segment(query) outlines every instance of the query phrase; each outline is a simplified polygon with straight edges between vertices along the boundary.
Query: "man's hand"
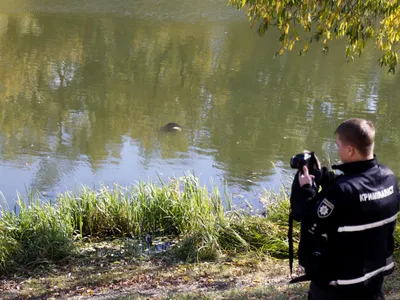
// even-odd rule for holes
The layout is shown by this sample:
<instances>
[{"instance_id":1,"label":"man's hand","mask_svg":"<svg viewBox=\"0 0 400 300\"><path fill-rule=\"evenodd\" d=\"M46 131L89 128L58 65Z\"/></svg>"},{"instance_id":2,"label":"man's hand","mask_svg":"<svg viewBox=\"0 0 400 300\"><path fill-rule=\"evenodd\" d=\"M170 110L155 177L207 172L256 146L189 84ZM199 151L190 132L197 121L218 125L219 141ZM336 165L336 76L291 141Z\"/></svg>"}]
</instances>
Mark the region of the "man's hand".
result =
<instances>
[{"instance_id":1,"label":"man's hand","mask_svg":"<svg viewBox=\"0 0 400 300\"><path fill-rule=\"evenodd\" d=\"M313 167L315 167L313 168L319 170L321 169L321 165L319 160L317 156L315 154L314 152L315 162ZM307 150L304 150L303 153L306 153L311 154L311 152Z\"/></svg>"},{"instance_id":2,"label":"man's hand","mask_svg":"<svg viewBox=\"0 0 400 300\"><path fill-rule=\"evenodd\" d=\"M321 170L321 164L317 156L314 154L315 159L316 161L316 165L314 165L314 168L318 169L316 170Z\"/></svg>"},{"instance_id":3,"label":"man's hand","mask_svg":"<svg viewBox=\"0 0 400 300\"><path fill-rule=\"evenodd\" d=\"M309 170L308 170L307 166L303 166L303 173L299 172L299 184L302 188L302 186L307 184L312 185L312 183L314 176L309 174Z\"/></svg>"}]
</instances>

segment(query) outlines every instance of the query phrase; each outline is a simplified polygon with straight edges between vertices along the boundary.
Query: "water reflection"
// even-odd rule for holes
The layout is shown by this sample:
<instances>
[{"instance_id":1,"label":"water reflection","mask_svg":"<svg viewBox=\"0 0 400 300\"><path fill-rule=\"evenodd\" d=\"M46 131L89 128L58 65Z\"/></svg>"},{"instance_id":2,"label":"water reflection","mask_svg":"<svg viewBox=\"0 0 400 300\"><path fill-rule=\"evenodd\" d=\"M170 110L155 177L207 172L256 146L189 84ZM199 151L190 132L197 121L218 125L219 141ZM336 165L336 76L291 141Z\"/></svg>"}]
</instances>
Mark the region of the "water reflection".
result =
<instances>
[{"instance_id":1,"label":"water reflection","mask_svg":"<svg viewBox=\"0 0 400 300\"><path fill-rule=\"evenodd\" d=\"M371 47L355 64L347 64L341 52L342 44L333 44L329 56L322 55L318 47L311 48L309 55L300 58L294 54L272 59L278 45L272 42L272 36L260 39L249 29L245 19L216 17L211 13L204 18L182 19L182 14L170 10L171 19L159 17L149 20L151 13L136 16L132 9L127 9L128 15L99 13L88 8L80 15L74 1L62 5L56 1L52 13L42 14L47 11L39 2L32 1L29 11L41 13L0 14L0 170L2 177L0 189L11 200L16 190L31 189L52 193L84 183L91 185L99 182L129 184L136 180L176 175L192 170L206 181L213 176L218 185L227 180L230 185L252 192L255 185L278 186L283 172L288 171L288 157L304 149L316 150L322 160L335 155L331 146L333 131L341 120L352 116L365 117L375 122L378 129L377 152L383 161L399 172L400 165L397 161L400 139L397 129L400 112L396 102L398 76L389 76L376 63L377 56ZM184 132L172 135L161 134L157 129L172 120L184 125ZM145 2L133 1L137 5L146 6ZM100 2L99 8L108 7L106 3ZM182 11L193 9L182 7Z\"/></svg>"}]
</instances>

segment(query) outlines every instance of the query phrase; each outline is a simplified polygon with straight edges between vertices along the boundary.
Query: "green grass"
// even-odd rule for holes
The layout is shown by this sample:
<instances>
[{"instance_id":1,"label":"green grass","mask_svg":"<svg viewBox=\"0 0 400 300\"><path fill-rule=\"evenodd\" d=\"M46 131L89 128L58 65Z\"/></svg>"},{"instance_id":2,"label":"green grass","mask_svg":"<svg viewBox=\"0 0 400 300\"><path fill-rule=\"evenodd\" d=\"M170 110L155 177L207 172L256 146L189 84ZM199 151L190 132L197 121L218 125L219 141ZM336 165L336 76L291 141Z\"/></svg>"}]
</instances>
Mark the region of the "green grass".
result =
<instances>
[{"instance_id":1,"label":"green grass","mask_svg":"<svg viewBox=\"0 0 400 300\"><path fill-rule=\"evenodd\" d=\"M208 262L189 263L177 260L167 252L162 255L154 255L140 254L135 246L135 241L126 238L114 239L101 238L97 240L86 239L76 242L78 251L69 260L62 263L51 264L44 268L38 268L35 273L27 275L14 275L7 278L0 278L0 299L41 299L60 298L65 299L95 296L102 299L244 299L280 299L285 300L306 299L308 283L301 283L293 285L287 284L290 278L287 260L271 258L269 255L255 252L225 254L216 261ZM394 274L386 278L384 288L387 300L400 300L400 271L396 268ZM395 264L400 264L398 251L395 255Z\"/></svg>"},{"instance_id":2,"label":"green grass","mask_svg":"<svg viewBox=\"0 0 400 300\"><path fill-rule=\"evenodd\" d=\"M86 238L127 237L142 239L147 232L154 236L172 236L180 242L169 251L178 259L189 261L215 260L223 254L229 252L233 253L248 252L264 253L276 258L287 258L288 254L287 232L288 228L289 200L285 188L278 192L265 191L260 198L266 209L264 215L254 215L247 211L239 210L232 211L228 196L224 202L217 188L210 190L200 184L198 178L188 175L157 184L141 182L129 187L115 186L111 188L104 186L97 190L83 187L76 193L69 192L59 195L51 204L32 199L26 203L19 199L15 210L11 211L5 207L0 210L1 217L0 222L0 270L3 274L20 270L31 271L40 266L56 263L71 256L75 252L74 241ZM298 242L299 226L295 223L295 250ZM396 234L396 247L400 245L400 233L397 227Z\"/></svg>"},{"instance_id":3,"label":"green grass","mask_svg":"<svg viewBox=\"0 0 400 300\"><path fill-rule=\"evenodd\" d=\"M115 186L110 188L104 186L97 190L84 187L75 193L70 192L60 195L51 203L32 198L26 202L19 199L13 212L6 207L0 209L0 275L0 298L11 299L18 297L64 297L118 292L117 296L123 299L144 299L149 297L139 291L155 293L157 299L305 299L307 284L287 285L289 269L287 260L288 252L287 236L289 207L289 198L285 188L278 192L264 191L260 198L265 210L262 215L242 210L232 210L229 202L224 201L217 189L208 190L200 184L198 179L190 175L158 184L142 182L130 187ZM143 237L148 231L155 237L168 237L177 243L162 255L143 252ZM387 277L386 288L388 299L398 299L400 288L398 282L399 274L396 269L394 276ZM397 249L400 244L400 232L397 226L395 236ZM297 247L299 230L297 222L295 228L295 250ZM129 289L128 295L119 295L121 289ZM198 287L202 289L201 295L195 291Z\"/></svg>"},{"instance_id":4,"label":"green grass","mask_svg":"<svg viewBox=\"0 0 400 300\"><path fill-rule=\"evenodd\" d=\"M287 286L288 276L288 265L286 260L274 259L267 255L251 252L221 256L218 260L211 262L188 263L183 261L178 261L170 252L162 255L149 255L137 253L135 249L131 249L124 237L119 239L105 239L77 242L78 253L72 256L68 262L48 265L45 269L39 268L34 274L15 276L10 276L5 280L0 277L0 299L31 298L50 298L54 297L67 298L96 295L110 298L143 299L155 298L160 299L190 299L205 296L212 299L226 299L235 295L239 300L241 296L256 295L260 293L271 295L285 295L287 289L293 290L294 286ZM299 289L299 294L304 292Z\"/></svg>"},{"instance_id":5,"label":"green grass","mask_svg":"<svg viewBox=\"0 0 400 300\"><path fill-rule=\"evenodd\" d=\"M57 206L53 206L47 203L32 202L26 205L20 198L17 202L19 213L18 215L6 209L1 209L0 231L2 234L0 238L0 272L7 272L16 269L32 269L39 265L61 260L70 254L73 249L73 242L72 235L73 231L68 219L61 212Z\"/></svg>"}]
</instances>

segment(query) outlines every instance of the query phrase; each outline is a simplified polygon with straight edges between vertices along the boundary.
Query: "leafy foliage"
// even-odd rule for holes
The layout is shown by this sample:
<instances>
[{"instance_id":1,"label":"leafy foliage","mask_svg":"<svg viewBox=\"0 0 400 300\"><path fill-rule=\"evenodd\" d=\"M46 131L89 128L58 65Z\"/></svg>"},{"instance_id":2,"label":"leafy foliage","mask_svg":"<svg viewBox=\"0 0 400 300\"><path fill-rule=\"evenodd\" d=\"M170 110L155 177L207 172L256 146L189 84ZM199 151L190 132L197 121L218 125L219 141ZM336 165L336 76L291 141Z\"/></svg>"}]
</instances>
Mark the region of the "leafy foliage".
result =
<instances>
[{"instance_id":1,"label":"leafy foliage","mask_svg":"<svg viewBox=\"0 0 400 300\"><path fill-rule=\"evenodd\" d=\"M299 54L307 52L309 44L314 41L323 41L323 49L327 54L329 41L342 38L346 39L346 58L353 61L355 56L360 56L364 49L368 40L374 40L377 46L383 53L379 60L380 64L389 67L389 72L394 73L398 60L398 43L400 39L400 3L396 0L355 0L273 0L229 0L230 4L245 10L250 20L254 23L258 22L258 33L262 36L271 25L277 26L280 32L281 50L277 53L282 54L287 50L291 51L296 42L303 42L303 48Z\"/></svg>"}]
</instances>

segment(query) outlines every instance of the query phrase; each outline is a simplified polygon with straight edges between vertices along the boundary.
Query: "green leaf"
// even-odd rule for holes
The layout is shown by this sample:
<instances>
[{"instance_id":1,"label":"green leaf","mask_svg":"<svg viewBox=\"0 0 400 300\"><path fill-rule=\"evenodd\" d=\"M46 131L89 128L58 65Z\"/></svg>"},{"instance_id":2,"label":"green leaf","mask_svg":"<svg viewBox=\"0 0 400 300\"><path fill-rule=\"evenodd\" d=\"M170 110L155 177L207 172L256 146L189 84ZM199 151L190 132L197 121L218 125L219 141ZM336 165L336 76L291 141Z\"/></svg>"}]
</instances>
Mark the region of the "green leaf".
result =
<instances>
[{"instance_id":1,"label":"green leaf","mask_svg":"<svg viewBox=\"0 0 400 300\"><path fill-rule=\"evenodd\" d=\"M353 59L355 55L362 55L368 40L373 40L382 52L382 56L379 62L382 66L388 66L391 73L395 71L398 59L396 59L397 52L392 50L397 48L400 38L400 2L394 1L370 0L366 1L320 0L298 1L276 0L230 0L229 3L241 9L245 9L251 21L261 21L257 31L262 37L269 28L269 24L277 24L280 32L279 40L281 44L281 49L291 50L298 40L310 38L307 32L311 32L311 40L319 41L324 36L324 52L328 53L327 43L331 40L345 38L346 59ZM294 30L300 25L305 31L302 35ZM307 50L303 49L300 53L304 54ZM291 35L289 29L293 28Z\"/></svg>"}]
</instances>

